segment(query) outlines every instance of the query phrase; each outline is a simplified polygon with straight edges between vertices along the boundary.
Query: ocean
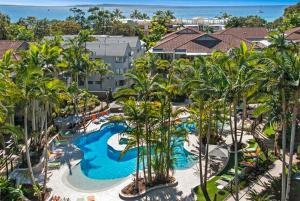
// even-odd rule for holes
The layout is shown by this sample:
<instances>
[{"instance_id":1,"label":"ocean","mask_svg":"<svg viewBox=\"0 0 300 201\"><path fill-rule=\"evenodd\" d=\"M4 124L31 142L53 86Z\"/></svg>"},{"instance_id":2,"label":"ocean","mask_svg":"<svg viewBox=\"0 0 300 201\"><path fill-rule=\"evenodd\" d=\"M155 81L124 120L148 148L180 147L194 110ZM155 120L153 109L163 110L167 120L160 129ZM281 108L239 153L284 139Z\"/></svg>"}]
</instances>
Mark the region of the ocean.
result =
<instances>
[{"instance_id":1,"label":"ocean","mask_svg":"<svg viewBox=\"0 0 300 201\"><path fill-rule=\"evenodd\" d=\"M260 16L268 21L271 21L283 15L284 9L289 5L256 5L224 6L177 6L176 4L171 6L158 5L154 6L148 5L100 5L100 7L108 10L112 10L116 8L120 9L127 18L133 10L137 9L142 12L146 13L151 17L155 11L160 10L172 10L177 18L191 18L200 16L210 18L220 15L225 12L234 16L239 16L256 15ZM40 19L45 18L62 20L66 18L71 15L69 9L74 6L20 6L0 5L0 12L9 15L12 21L17 21L20 17L34 16ZM91 6L75 6L85 11Z\"/></svg>"}]
</instances>

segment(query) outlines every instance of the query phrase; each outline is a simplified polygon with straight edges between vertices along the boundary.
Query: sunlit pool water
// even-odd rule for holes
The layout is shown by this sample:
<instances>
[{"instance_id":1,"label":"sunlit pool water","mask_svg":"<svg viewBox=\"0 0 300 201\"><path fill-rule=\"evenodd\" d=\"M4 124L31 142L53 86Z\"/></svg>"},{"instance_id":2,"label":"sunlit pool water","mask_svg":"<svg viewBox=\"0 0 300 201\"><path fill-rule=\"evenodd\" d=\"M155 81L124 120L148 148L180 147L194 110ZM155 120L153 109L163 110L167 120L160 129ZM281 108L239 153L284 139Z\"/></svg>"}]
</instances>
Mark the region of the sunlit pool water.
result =
<instances>
[{"instance_id":1,"label":"sunlit pool water","mask_svg":"<svg viewBox=\"0 0 300 201\"><path fill-rule=\"evenodd\" d=\"M124 123L117 122L113 122L103 125L100 130L90 134L81 136L74 141L74 144L79 148L80 148L84 155L80 163L81 170L85 176L92 179L105 180L118 179L126 177L135 171L136 166L136 162L137 152L136 148L130 150L120 159L120 152L113 149L107 144L107 142L111 136L123 132L127 129L127 125ZM176 138L175 142L177 146L174 150L175 154L175 158L174 165L175 169L185 169L191 167L195 162L195 156L188 152L183 148L183 140L177 139Z\"/></svg>"}]
</instances>

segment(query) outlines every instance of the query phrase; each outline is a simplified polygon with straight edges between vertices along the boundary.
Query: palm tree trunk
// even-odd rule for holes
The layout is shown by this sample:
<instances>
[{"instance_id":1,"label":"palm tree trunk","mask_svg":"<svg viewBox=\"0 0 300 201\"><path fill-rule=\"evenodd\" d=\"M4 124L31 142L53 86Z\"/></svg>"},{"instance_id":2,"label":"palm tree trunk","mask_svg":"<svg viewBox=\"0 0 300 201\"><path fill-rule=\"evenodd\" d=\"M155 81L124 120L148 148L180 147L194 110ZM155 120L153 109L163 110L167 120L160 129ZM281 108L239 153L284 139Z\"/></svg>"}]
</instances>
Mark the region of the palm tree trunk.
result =
<instances>
[{"instance_id":1,"label":"palm tree trunk","mask_svg":"<svg viewBox=\"0 0 300 201\"><path fill-rule=\"evenodd\" d=\"M46 187L47 181L48 164L48 119L47 117L48 113L49 105L47 102L46 104L45 117L45 121L44 138L44 144L45 142L44 149L45 155L44 172L44 177L43 188L43 192L42 197L43 195L43 201L45 198L46 193L47 185Z\"/></svg>"},{"instance_id":2,"label":"palm tree trunk","mask_svg":"<svg viewBox=\"0 0 300 201\"><path fill-rule=\"evenodd\" d=\"M136 169L135 188L136 192L139 193L139 167L140 151L140 145L139 140L140 142L139 136L139 132L137 135L137 160Z\"/></svg>"},{"instance_id":3,"label":"palm tree trunk","mask_svg":"<svg viewBox=\"0 0 300 201\"><path fill-rule=\"evenodd\" d=\"M293 157L295 141L296 127L297 123L298 107L299 94L299 90L297 90L295 96L294 100L294 104L292 118L292 125L291 136L290 145L289 162L288 170L287 183L286 196L286 200L289 200L290 187L291 183L292 166L293 162Z\"/></svg>"},{"instance_id":4,"label":"palm tree trunk","mask_svg":"<svg viewBox=\"0 0 300 201\"><path fill-rule=\"evenodd\" d=\"M238 172L238 146L237 129L237 114L236 109L237 105L237 101L235 98L233 103L234 117L234 157L235 161L234 165L235 173L235 199L238 201L239 199L239 189Z\"/></svg>"},{"instance_id":5,"label":"palm tree trunk","mask_svg":"<svg viewBox=\"0 0 300 201\"><path fill-rule=\"evenodd\" d=\"M282 186L281 197L281 201L285 201L286 199L286 162L286 156L285 158L286 152L286 131L287 127L286 122L287 119L286 114L286 104L285 89L283 88L281 89L282 107Z\"/></svg>"},{"instance_id":6,"label":"palm tree trunk","mask_svg":"<svg viewBox=\"0 0 300 201\"><path fill-rule=\"evenodd\" d=\"M247 106L246 108L247 104L247 100L246 96L243 96L243 108L242 121L241 130L241 134L239 142L240 145L242 142L242 140L244 132L244 125L247 113Z\"/></svg>"},{"instance_id":7,"label":"palm tree trunk","mask_svg":"<svg viewBox=\"0 0 300 201\"><path fill-rule=\"evenodd\" d=\"M32 184L33 185L35 185L35 181L33 173L32 164L31 166L30 150L28 144L28 120L27 122L28 118L28 107L26 102L24 110L24 138L25 142L26 156L27 164L30 177Z\"/></svg>"},{"instance_id":8,"label":"palm tree trunk","mask_svg":"<svg viewBox=\"0 0 300 201\"><path fill-rule=\"evenodd\" d=\"M87 91L88 89L88 73L86 71L85 76L85 87Z\"/></svg>"},{"instance_id":9,"label":"palm tree trunk","mask_svg":"<svg viewBox=\"0 0 300 201\"><path fill-rule=\"evenodd\" d=\"M208 172L209 160L208 160L209 158L208 153L209 149L209 145L211 132L211 112L209 112L208 127L207 132L206 143L205 158L205 162L204 179L204 189L203 194L206 200L206 201L210 201L210 199L209 195L207 191L207 184Z\"/></svg>"}]
</instances>

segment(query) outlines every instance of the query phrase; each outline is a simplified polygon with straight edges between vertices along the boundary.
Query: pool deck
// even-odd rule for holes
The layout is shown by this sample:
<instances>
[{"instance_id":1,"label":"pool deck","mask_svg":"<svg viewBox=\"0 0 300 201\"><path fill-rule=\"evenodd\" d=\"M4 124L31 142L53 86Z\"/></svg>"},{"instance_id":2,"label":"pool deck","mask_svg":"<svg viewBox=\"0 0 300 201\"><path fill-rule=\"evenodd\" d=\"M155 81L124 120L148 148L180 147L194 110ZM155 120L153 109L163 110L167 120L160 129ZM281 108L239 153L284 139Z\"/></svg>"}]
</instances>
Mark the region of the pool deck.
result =
<instances>
[{"instance_id":1,"label":"pool deck","mask_svg":"<svg viewBox=\"0 0 300 201\"><path fill-rule=\"evenodd\" d=\"M117 201L122 200L119 196L119 192L133 180L132 176L119 180L109 188L97 190L97 184L101 185L101 181L88 178L79 171L75 171L80 169L78 165L82 157L81 151L70 145L64 147L66 158L62 163L60 169L56 170L51 170L52 174L47 184L48 187L52 188L52 195L59 195L63 198L68 198L72 201L77 201L78 198L83 198L87 201L87 197L92 195L95 196L96 201ZM151 192L139 200L144 201L152 200L159 201L166 201L183 200L190 201L194 200L193 195L191 191L195 186L199 185L200 180L198 172L198 164L195 165L188 169L175 171L174 176L178 182L178 186L159 190ZM71 174L75 181L79 181L80 185L84 185L85 188L89 189L89 185L94 190L84 190L75 186L70 184L66 178ZM105 122L99 124L90 123L86 129L86 132L92 132L99 129ZM187 150L192 149L197 141L197 138L193 135L189 135L190 143L185 145ZM116 137L111 139L114 143L118 136L116 135Z\"/></svg>"}]
</instances>

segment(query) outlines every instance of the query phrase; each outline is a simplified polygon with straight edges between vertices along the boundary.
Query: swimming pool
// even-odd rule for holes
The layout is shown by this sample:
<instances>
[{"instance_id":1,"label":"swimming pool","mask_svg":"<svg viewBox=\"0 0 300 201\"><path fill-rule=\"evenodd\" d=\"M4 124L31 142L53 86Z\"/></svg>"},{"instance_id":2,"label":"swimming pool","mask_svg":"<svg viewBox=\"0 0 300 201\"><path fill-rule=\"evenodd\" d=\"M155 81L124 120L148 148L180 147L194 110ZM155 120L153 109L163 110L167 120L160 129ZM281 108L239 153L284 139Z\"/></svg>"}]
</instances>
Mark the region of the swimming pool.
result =
<instances>
[{"instance_id":1,"label":"swimming pool","mask_svg":"<svg viewBox=\"0 0 300 201\"><path fill-rule=\"evenodd\" d=\"M120 152L113 150L107 143L110 137L118 133L123 133L127 128L127 124L120 122L114 122L103 125L100 130L90 134L81 136L74 141L74 143L83 153L83 157L80 163L82 173L89 178L93 179L102 180L107 180L118 179L126 177L135 171L136 165L136 157L137 153L136 149L132 149L127 152L121 159L120 156ZM176 138L175 142L177 146L174 150L175 156L175 160L174 165L175 169L185 169L191 167L195 162L195 157L183 148L183 140L177 139Z\"/></svg>"}]
</instances>

